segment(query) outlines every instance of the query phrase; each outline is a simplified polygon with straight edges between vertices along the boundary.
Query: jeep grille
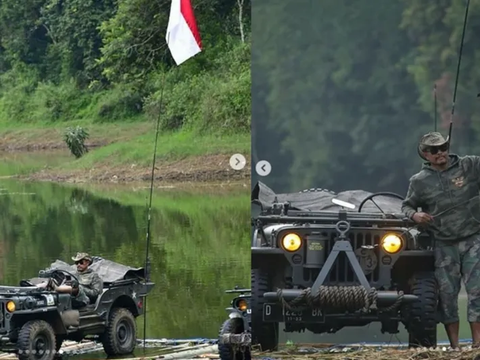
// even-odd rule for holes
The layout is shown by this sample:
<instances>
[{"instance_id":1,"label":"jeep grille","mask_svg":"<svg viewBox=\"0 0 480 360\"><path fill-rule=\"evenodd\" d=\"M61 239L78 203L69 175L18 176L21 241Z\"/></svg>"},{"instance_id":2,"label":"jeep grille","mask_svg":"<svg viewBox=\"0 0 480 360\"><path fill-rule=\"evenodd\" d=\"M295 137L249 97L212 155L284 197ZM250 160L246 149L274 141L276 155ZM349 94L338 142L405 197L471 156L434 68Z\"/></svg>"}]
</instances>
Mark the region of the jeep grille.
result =
<instances>
[{"instance_id":1,"label":"jeep grille","mask_svg":"<svg viewBox=\"0 0 480 360\"><path fill-rule=\"evenodd\" d=\"M380 260L379 255L380 251L379 246L381 238L385 235L386 231L384 230L374 230L370 229L366 230L362 230L352 229L349 233L349 239L354 251L360 248L364 245L371 245L378 244L374 249L374 251L377 257L377 265L373 272L366 274L366 277L369 282L375 282L379 280L379 266ZM358 283L358 281L345 254L344 253L340 253L326 281L331 285L342 283ZM335 239L338 235L333 229L329 231L322 231L321 235L330 238L326 245L326 256L327 258L335 243ZM314 282L321 269L314 269L304 268L304 280Z\"/></svg>"},{"instance_id":2,"label":"jeep grille","mask_svg":"<svg viewBox=\"0 0 480 360\"><path fill-rule=\"evenodd\" d=\"M5 324L6 318L5 320L6 310L6 302L4 301L1 302L0 311L0 330L1 330L5 329L6 323Z\"/></svg>"}]
</instances>

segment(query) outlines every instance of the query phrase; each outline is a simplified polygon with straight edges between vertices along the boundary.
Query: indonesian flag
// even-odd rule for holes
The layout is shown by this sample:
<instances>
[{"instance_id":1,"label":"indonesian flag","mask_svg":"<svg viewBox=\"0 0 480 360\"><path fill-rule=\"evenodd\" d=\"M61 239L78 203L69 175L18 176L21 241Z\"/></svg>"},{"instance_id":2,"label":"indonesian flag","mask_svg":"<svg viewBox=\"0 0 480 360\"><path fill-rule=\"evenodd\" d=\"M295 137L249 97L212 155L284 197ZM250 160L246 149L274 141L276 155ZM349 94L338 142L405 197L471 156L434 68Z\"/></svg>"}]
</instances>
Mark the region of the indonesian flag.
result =
<instances>
[{"instance_id":1,"label":"indonesian flag","mask_svg":"<svg viewBox=\"0 0 480 360\"><path fill-rule=\"evenodd\" d=\"M193 10L190 0L172 0L169 19L166 36L166 41L170 50L171 54L177 65L179 65L200 52L201 52L201 40Z\"/></svg>"}]
</instances>

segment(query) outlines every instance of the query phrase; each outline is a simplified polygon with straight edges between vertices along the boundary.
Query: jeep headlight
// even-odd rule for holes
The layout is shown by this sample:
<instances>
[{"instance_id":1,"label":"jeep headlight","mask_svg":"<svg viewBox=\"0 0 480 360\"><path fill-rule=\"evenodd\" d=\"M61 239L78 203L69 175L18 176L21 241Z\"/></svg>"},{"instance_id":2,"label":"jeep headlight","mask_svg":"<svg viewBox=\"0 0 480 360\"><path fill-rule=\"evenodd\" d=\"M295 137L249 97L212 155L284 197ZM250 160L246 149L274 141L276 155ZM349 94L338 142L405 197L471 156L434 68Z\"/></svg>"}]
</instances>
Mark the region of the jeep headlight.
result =
<instances>
[{"instance_id":1,"label":"jeep headlight","mask_svg":"<svg viewBox=\"0 0 480 360\"><path fill-rule=\"evenodd\" d=\"M302 241L299 235L298 235L294 233L290 233L286 235L285 235L282 240L282 244L285 250L292 252L297 251L300 247L302 245Z\"/></svg>"},{"instance_id":2,"label":"jeep headlight","mask_svg":"<svg viewBox=\"0 0 480 360\"><path fill-rule=\"evenodd\" d=\"M394 234L387 234L382 238L381 245L385 252L389 253L390 254L394 254L398 252L402 247L402 240L398 235Z\"/></svg>"},{"instance_id":3,"label":"jeep headlight","mask_svg":"<svg viewBox=\"0 0 480 360\"><path fill-rule=\"evenodd\" d=\"M6 308L8 312L14 312L16 310L16 306L14 301L8 301L6 304Z\"/></svg>"},{"instance_id":4,"label":"jeep headlight","mask_svg":"<svg viewBox=\"0 0 480 360\"><path fill-rule=\"evenodd\" d=\"M236 303L236 307L241 311L246 311L248 307L247 304L247 302L243 299L239 299Z\"/></svg>"}]
</instances>

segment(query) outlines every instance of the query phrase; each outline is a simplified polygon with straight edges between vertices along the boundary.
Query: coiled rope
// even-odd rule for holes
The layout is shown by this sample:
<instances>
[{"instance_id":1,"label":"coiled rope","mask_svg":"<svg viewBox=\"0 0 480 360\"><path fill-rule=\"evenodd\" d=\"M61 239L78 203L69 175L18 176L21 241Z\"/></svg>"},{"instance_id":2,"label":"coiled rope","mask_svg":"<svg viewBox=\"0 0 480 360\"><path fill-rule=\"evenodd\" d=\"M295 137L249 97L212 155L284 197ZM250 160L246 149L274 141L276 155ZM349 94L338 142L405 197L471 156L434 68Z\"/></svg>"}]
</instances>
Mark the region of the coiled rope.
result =
<instances>
[{"instance_id":1,"label":"coiled rope","mask_svg":"<svg viewBox=\"0 0 480 360\"><path fill-rule=\"evenodd\" d=\"M310 308L316 308L332 310L350 311L351 312L359 311L367 312L373 309L377 309L382 312L388 312L397 309L402 302L404 293L399 291L399 295L394 303L390 306L378 309L377 304L378 292L374 287L369 290L362 286L320 286L319 290L314 295L310 288L304 289L298 297L290 301L285 300L282 289L277 289L277 295L284 307L292 311L301 309L305 303Z\"/></svg>"}]
</instances>

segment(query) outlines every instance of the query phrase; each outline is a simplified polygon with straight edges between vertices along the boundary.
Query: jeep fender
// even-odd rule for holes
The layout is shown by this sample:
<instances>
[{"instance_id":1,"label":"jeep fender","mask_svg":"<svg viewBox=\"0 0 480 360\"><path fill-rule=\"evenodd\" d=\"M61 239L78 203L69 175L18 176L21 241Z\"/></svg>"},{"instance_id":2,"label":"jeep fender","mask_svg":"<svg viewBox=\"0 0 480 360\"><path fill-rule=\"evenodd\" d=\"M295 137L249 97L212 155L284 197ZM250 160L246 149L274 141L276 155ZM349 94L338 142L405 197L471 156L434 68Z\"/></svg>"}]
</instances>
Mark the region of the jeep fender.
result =
<instances>
[{"instance_id":1,"label":"jeep fender","mask_svg":"<svg viewBox=\"0 0 480 360\"><path fill-rule=\"evenodd\" d=\"M121 295L113 301L113 302L109 309L109 315L113 309L116 308L123 308L127 309L132 313L135 318L139 316L141 311L138 307L134 300L129 296L127 295ZM108 324L108 317L107 319L106 318Z\"/></svg>"},{"instance_id":2,"label":"jeep fender","mask_svg":"<svg viewBox=\"0 0 480 360\"><path fill-rule=\"evenodd\" d=\"M11 322L12 324L11 330L22 327L26 322L33 320L43 320L49 323L52 327L56 334L66 334L67 330L61 316L56 307L49 309L44 309L40 312L24 311L15 312L12 316Z\"/></svg>"},{"instance_id":3,"label":"jeep fender","mask_svg":"<svg viewBox=\"0 0 480 360\"><path fill-rule=\"evenodd\" d=\"M433 250L407 250L400 255L393 265L392 270L392 280L395 282L400 284L405 282L412 277L414 273L421 272L429 272L434 271L434 254Z\"/></svg>"},{"instance_id":4,"label":"jeep fender","mask_svg":"<svg viewBox=\"0 0 480 360\"><path fill-rule=\"evenodd\" d=\"M243 327L244 331L250 330L249 329L249 318L248 316L244 316L239 310L231 308L227 308L227 311L229 311L229 315L227 316L231 319L235 319L236 318L241 319L243 323Z\"/></svg>"},{"instance_id":5,"label":"jeep fender","mask_svg":"<svg viewBox=\"0 0 480 360\"><path fill-rule=\"evenodd\" d=\"M261 267L271 268L274 267L279 267L281 268L289 265L288 261L286 258L283 250L279 248L263 247L251 247L251 269L257 269Z\"/></svg>"},{"instance_id":6,"label":"jeep fender","mask_svg":"<svg viewBox=\"0 0 480 360\"><path fill-rule=\"evenodd\" d=\"M243 318L243 317L242 313L238 310L231 307L230 307L225 310L229 313L229 318Z\"/></svg>"}]
</instances>

